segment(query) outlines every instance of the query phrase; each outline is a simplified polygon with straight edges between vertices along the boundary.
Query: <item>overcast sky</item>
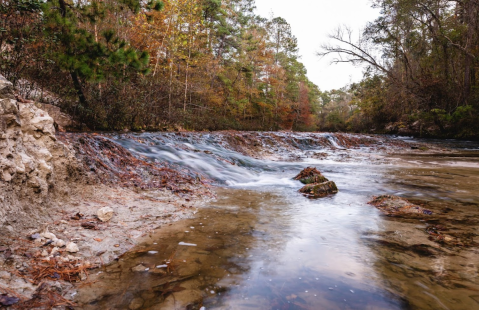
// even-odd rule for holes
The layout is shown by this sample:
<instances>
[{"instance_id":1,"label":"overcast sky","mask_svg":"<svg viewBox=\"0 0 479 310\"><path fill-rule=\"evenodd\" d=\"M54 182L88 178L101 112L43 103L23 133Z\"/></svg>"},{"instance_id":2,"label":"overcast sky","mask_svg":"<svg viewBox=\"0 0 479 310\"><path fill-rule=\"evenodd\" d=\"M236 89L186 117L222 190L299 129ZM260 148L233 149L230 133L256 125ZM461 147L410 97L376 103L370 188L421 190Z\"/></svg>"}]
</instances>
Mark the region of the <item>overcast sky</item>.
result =
<instances>
[{"instance_id":1,"label":"overcast sky","mask_svg":"<svg viewBox=\"0 0 479 310\"><path fill-rule=\"evenodd\" d=\"M346 64L330 65L330 59L319 59L314 53L319 50L320 44L329 42L327 36L337 27L341 25L347 25L356 31L365 26L368 21L372 21L379 15L379 11L371 8L370 0L298 0L294 1L288 0L256 0L257 14L269 18L272 11L275 16L284 17L292 28L293 33L298 39L299 53L302 57L301 60L308 70L308 76L311 81L318 85L321 90L338 89L351 82L359 81L362 76L362 69Z\"/></svg>"}]
</instances>

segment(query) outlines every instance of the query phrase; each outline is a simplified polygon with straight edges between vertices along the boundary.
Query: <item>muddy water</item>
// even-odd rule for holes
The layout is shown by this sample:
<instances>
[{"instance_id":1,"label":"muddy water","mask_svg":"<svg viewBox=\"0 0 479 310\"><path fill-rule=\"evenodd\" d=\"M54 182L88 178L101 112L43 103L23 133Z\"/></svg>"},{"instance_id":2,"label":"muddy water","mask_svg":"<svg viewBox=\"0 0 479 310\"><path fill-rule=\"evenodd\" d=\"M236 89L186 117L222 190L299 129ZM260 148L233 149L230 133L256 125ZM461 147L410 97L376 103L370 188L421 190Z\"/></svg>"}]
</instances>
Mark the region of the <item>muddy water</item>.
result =
<instances>
[{"instance_id":1,"label":"muddy water","mask_svg":"<svg viewBox=\"0 0 479 310\"><path fill-rule=\"evenodd\" d=\"M136 249L120 258L118 262L95 271L81 288L75 299L86 309L225 309L479 309L479 249L470 241L476 239L479 215L479 159L476 152L462 151L446 156L416 154L383 156L367 150L305 150L296 161L273 161L253 159L204 141L198 143L171 141L170 150L145 149L143 145L122 141L131 149L153 157L169 158L172 162L201 172L214 170L219 181L218 199L199 210L195 218L164 227L144 240ZM415 200L434 212L432 216L423 218L387 218L367 203L372 196L385 193L398 195ZM290 179L305 166L315 166L339 186L338 195L311 201L297 193L301 185ZM460 245L442 244L429 240L426 227L440 224L461 241ZM307 152L326 152L329 156L323 160L308 158ZM226 164L217 157L244 164ZM217 156L213 159L205 149Z\"/></svg>"}]
</instances>

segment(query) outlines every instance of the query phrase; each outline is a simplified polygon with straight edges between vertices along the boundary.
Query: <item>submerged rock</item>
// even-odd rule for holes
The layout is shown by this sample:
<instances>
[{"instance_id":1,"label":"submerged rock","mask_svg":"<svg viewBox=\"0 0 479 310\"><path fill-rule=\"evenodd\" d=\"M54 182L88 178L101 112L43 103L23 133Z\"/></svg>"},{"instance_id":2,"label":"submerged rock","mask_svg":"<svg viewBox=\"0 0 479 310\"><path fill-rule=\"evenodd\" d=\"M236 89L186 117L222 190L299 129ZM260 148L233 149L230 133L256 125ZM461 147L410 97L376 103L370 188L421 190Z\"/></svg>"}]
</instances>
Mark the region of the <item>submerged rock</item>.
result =
<instances>
[{"instance_id":1,"label":"submerged rock","mask_svg":"<svg viewBox=\"0 0 479 310\"><path fill-rule=\"evenodd\" d=\"M141 309L143 307L144 301L142 298L138 297L132 300L129 305L129 309L134 310Z\"/></svg>"},{"instance_id":2,"label":"submerged rock","mask_svg":"<svg viewBox=\"0 0 479 310\"><path fill-rule=\"evenodd\" d=\"M159 306L152 309L169 309L173 310L192 309L198 309L202 303L203 297L199 290L183 290L181 291L175 292L167 297L163 303L158 305ZM183 288L179 288L180 291Z\"/></svg>"},{"instance_id":3,"label":"submerged rock","mask_svg":"<svg viewBox=\"0 0 479 310\"><path fill-rule=\"evenodd\" d=\"M297 180L306 185L300 189L300 192L311 198L321 198L331 194L334 194L338 192L338 188L334 182L329 180L321 174L321 172L315 168L308 167L300 172L294 179Z\"/></svg>"},{"instance_id":4,"label":"submerged rock","mask_svg":"<svg viewBox=\"0 0 479 310\"><path fill-rule=\"evenodd\" d=\"M144 272L149 270L150 269L141 264L138 265L130 269L134 272Z\"/></svg>"},{"instance_id":5,"label":"submerged rock","mask_svg":"<svg viewBox=\"0 0 479 310\"><path fill-rule=\"evenodd\" d=\"M377 208L385 214L389 216L397 216L409 214L432 215L432 211L423 208L417 205L412 203L407 200L397 196L387 195L381 195L373 198L369 203Z\"/></svg>"}]
</instances>

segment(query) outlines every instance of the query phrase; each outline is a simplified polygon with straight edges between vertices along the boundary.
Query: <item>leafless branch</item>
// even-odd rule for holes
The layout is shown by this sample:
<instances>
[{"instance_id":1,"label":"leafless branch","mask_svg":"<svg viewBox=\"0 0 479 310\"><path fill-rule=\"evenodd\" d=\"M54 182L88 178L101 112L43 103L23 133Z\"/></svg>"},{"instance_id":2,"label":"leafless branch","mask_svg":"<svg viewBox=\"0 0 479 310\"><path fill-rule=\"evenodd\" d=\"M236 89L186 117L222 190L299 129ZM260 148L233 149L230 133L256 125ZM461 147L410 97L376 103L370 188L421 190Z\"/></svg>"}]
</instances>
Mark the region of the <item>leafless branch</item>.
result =
<instances>
[{"instance_id":1,"label":"leafless branch","mask_svg":"<svg viewBox=\"0 0 479 310\"><path fill-rule=\"evenodd\" d=\"M326 44L321 46L322 51L315 54L321 58L330 55L337 55L337 58L332 59L332 63L353 63L351 64L365 63L386 74L390 74L389 70L384 65L380 63L369 49L367 45L367 40L361 36L358 38L357 43L354 42L352 36L352 30L347 27L338 27L334 33L329 36L330 39L334 40L339 44L333 45Z\"/></svg>"}]
</instances>

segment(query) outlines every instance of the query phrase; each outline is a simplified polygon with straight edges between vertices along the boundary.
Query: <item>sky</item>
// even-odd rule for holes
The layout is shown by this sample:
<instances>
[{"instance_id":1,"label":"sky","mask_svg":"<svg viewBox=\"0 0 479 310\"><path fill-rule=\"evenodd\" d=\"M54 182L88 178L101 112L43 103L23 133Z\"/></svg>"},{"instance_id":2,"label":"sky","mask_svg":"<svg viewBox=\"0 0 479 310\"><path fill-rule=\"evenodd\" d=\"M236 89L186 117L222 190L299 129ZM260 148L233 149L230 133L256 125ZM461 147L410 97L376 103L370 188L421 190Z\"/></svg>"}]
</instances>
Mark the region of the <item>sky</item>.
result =
<instances>
[{"instance_id":1,"label":"sky","mask_svg":"<svg viewBox=\"0 0 479 310\"><path fill-rule=\"evenodd\" d=\"M331 58L319 58L314 54L320 50L321 44L331 42L327 37L337 26L347 25L357 33L366 25L368 21L372 21L379 16L379 11L372 8L370 0L298 0L294 1L288 0L256 0L257 14L266 17L270 17L272 11L275 16L283 17L291 25L293 34L297 37L301 61L305 66L308 72L308 78L322 90L339 89L347 84L361 80L362 76L362 69L349 64L330 64Z\"/></svg>"}]
</instances>

